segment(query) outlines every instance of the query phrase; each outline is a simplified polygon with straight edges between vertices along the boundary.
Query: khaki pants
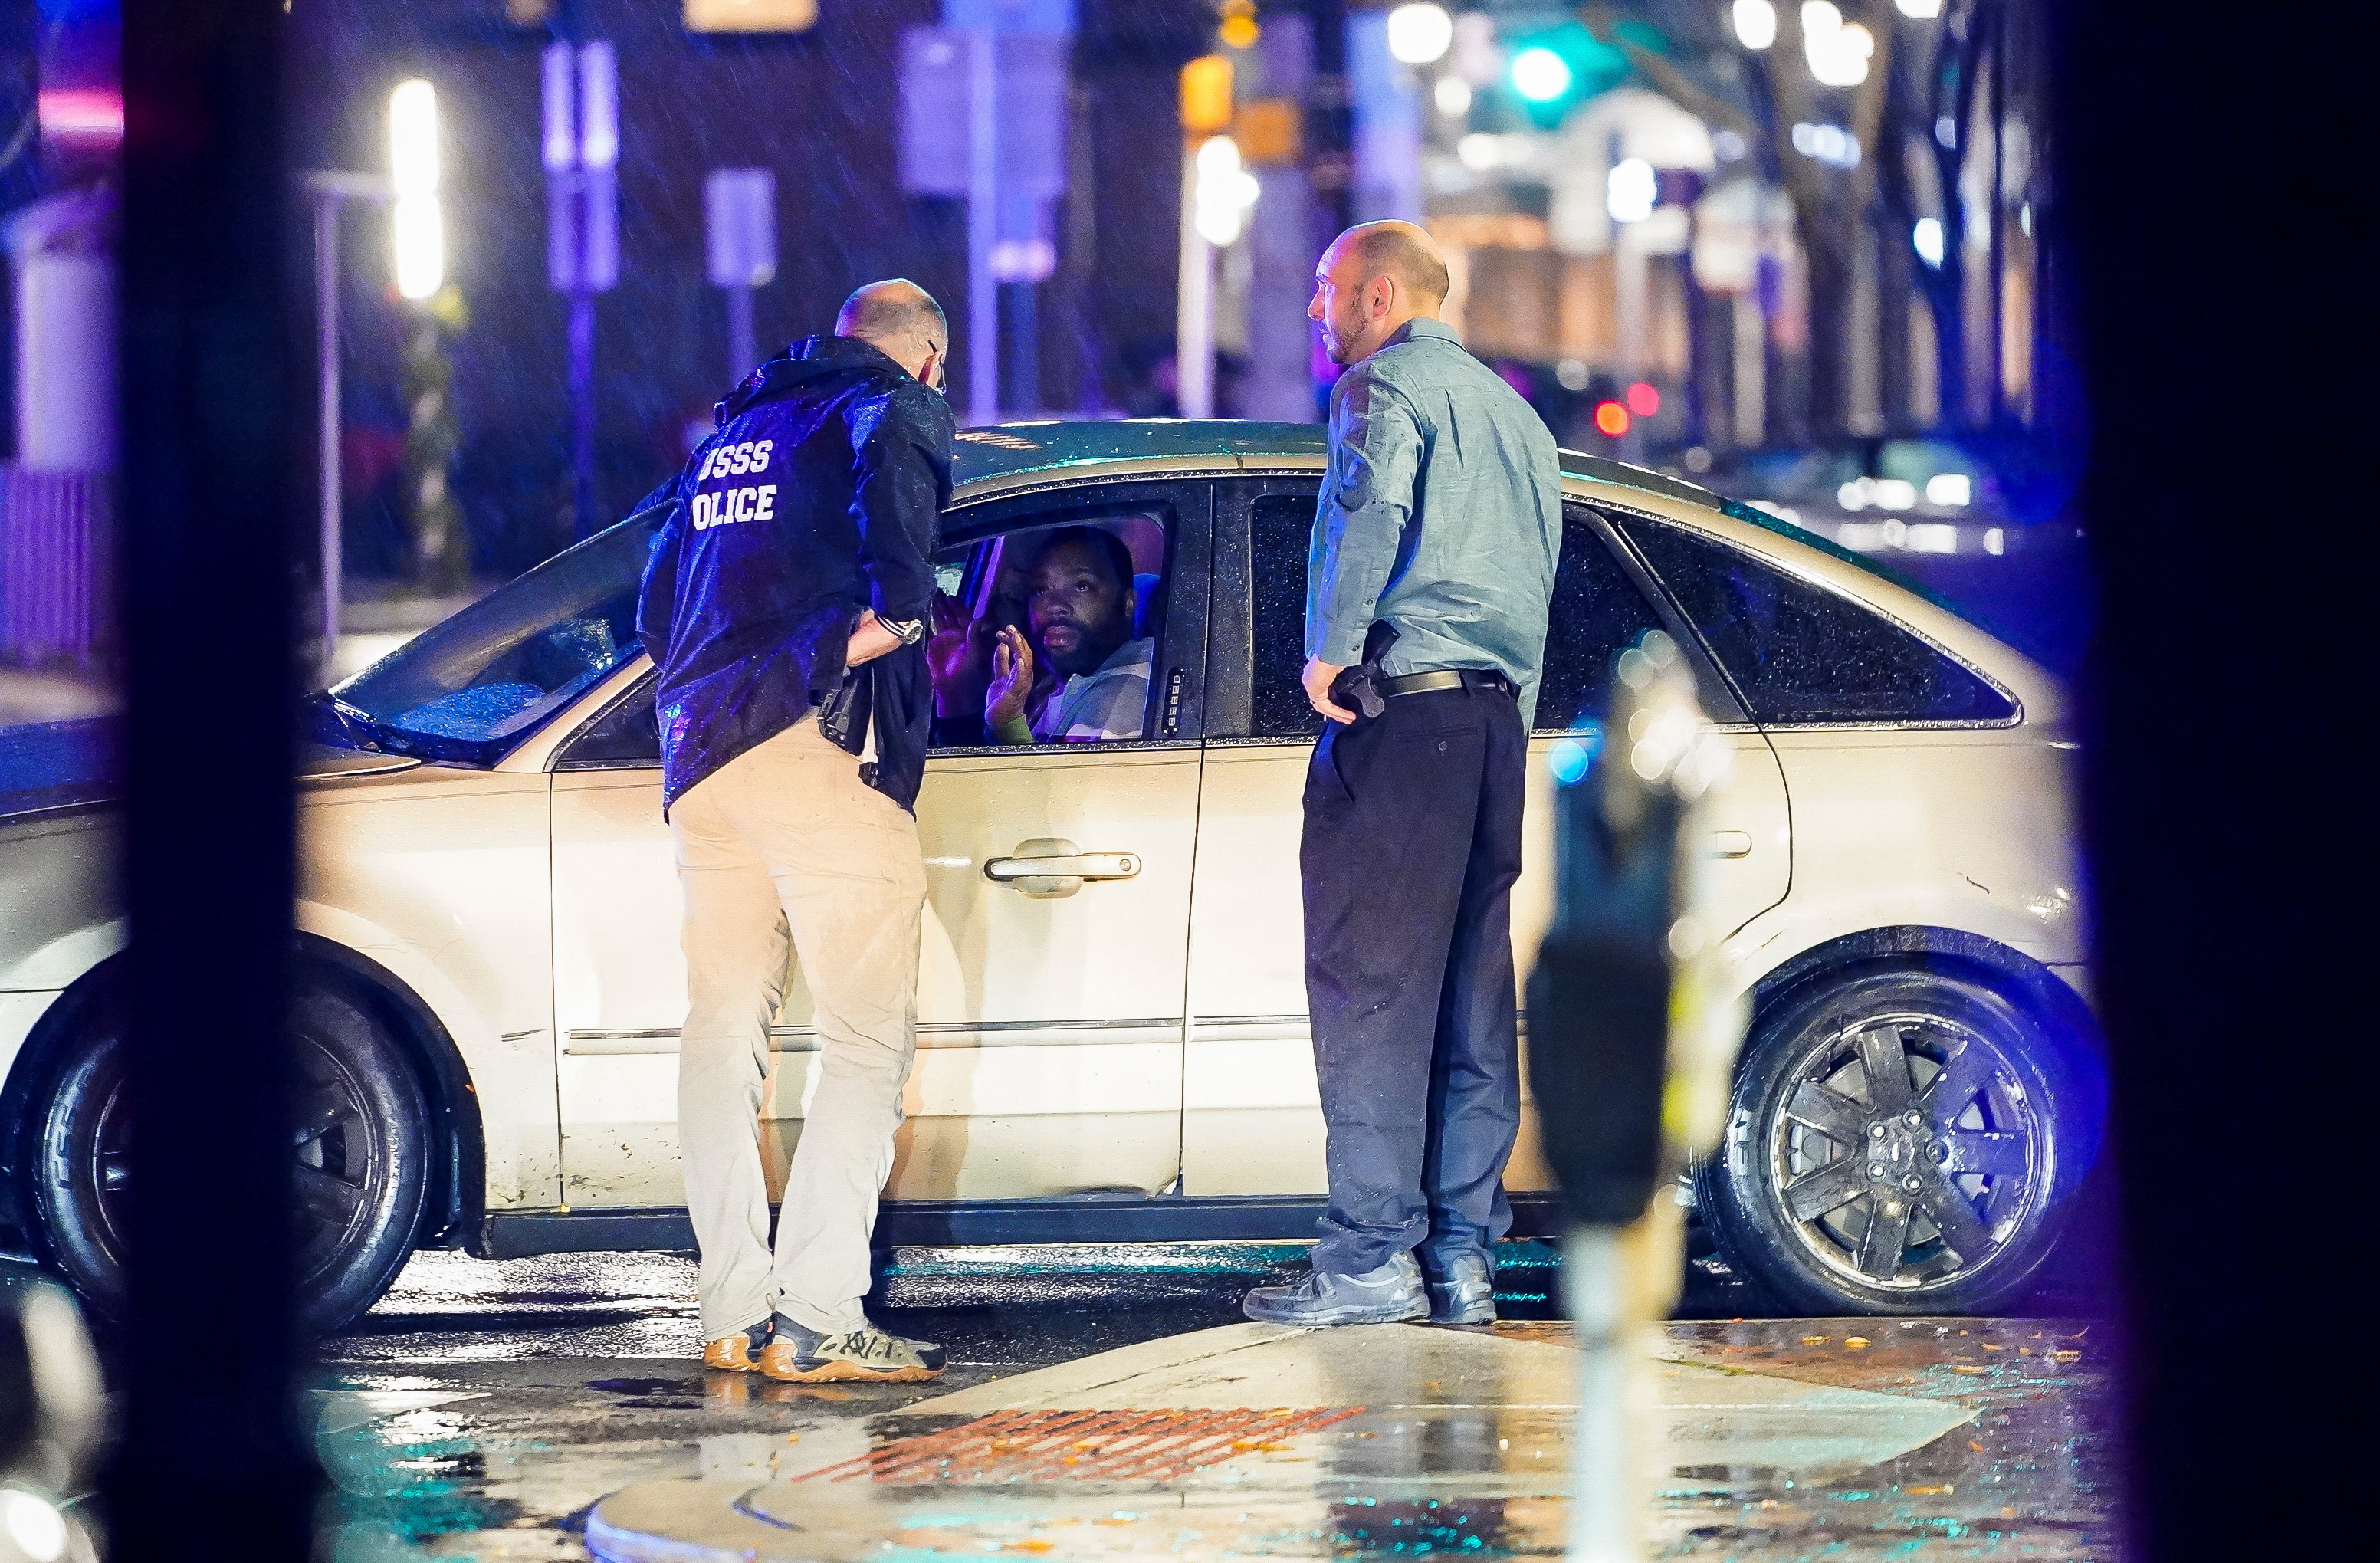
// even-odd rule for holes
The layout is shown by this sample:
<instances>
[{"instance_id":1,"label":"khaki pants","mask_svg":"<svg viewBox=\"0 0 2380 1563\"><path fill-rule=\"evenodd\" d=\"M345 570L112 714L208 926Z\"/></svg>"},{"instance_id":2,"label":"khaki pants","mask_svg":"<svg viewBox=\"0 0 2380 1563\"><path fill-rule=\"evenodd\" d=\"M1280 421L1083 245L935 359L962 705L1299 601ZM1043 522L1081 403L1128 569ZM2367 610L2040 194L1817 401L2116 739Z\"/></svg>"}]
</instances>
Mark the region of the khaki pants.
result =
<instances>
[{"instance_id":1,"label":"khaki pants","mask_svg":"<svg viewBox=\"0 0 2380 1563\"><path fill-rule=\"evenodd\" d=\"M914 1054L916 993L924 874L915 818L858 779L858 760L832 744L808 717L698 782L670 810L685 905L684 939L690 1005L680 1045L679 1131L689 1212L700 1252L698 1286L705 1339L738 1332L780 1311L806 1327L832 1334L859 1327L871 1277L869 1238L903 1114L900 1101ZM759 1112L769 1058L768 1027L782 1000L788 938L814 998L820 1047L815 1090L790 1164L771 1260Z\"/></svg>"}]
</instances>

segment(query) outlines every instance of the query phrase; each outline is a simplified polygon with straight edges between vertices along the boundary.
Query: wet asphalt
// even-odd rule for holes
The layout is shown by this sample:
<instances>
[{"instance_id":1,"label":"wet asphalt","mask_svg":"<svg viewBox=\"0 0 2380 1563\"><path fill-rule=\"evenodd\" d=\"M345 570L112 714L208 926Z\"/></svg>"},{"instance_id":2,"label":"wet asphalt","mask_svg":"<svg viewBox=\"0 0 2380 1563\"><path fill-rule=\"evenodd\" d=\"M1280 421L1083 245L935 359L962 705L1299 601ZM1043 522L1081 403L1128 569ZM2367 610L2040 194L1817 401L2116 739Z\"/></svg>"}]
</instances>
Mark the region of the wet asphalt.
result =
<instances>
[{"instance_id":1,"label":"wet asphalt","mask_svg":"<svg viewBox=\"0 0 2380 1563\"><path fill-rule=\"evenodd\" d=\"M1142 1340L1234 1322L1245 1288L1299 1267L1297 1244L1217 1244L1156 1248L902 1250L869 1307L886 1328L944 1344L951 1368L933 1385L800 1387L703 1371L689 1255L575 1254L497 1262L425 1252L354 1333L323 1344L315 1401L333 1491L323 1508L324 1557L345 1563L402 1558L582 1559L585 1512L599 1497L638 1481L749 1470L755 1452L824 1416L870 1418L983 1382ZM1825 1384L1957 1401L1975 1419L1926 1447L1846 1478L1799 1489L1772 1471L1699 1471L1664 1501L1683 1526L1666 1556L1718 1558L2109 1557L2104 1327L2083 1319L1760 1320L1749 1290L1698 1271L1668 1333L1682 1359ZM1553 1253L1541 1244L1507 1245L1500 1309L1507 1318L1552 1318ZM1385 1545L1352 1533L1330 1549L1341 1557L1439 1550L1507 1555L1544 1550L1539 1541L1477 1533Z\"/></svg>"}]
</instances>

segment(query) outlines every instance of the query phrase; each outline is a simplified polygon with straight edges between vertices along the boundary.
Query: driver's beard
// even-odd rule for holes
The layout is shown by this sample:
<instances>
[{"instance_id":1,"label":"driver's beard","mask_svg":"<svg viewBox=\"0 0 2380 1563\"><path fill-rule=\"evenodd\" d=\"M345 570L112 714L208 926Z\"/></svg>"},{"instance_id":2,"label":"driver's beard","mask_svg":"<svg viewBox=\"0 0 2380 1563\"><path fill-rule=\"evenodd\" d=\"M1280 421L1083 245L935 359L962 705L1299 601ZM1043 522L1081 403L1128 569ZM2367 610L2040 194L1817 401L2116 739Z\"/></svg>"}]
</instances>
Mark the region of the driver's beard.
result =
<instances>
[{"instance_id":1,"label":"driver's beard","mask_svg":"<svg viewBox=\"0 0 2380 1563\"><path fill-rule=\"evenodd\" d=\"M1044 647L1040 648L1044 660L1062 677L1087 674L1097 671L1129 637L1129 624L1119 618L1100 626L1083 626L1083 634L1075 650L1063 656Z\"/></svg>"}]
</instances>

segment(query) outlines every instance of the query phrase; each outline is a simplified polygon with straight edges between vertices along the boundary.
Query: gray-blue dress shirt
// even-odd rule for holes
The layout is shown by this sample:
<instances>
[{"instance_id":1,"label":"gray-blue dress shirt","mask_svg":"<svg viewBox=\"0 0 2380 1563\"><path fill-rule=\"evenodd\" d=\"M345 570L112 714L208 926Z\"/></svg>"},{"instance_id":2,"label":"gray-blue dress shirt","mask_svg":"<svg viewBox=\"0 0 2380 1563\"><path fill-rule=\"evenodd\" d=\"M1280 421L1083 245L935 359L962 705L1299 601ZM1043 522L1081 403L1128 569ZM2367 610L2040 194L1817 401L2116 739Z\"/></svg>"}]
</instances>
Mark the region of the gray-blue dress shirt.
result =
<instances>
[{"instance_id":1,"label":"gray-blue dress shirt","mask_svg":"<svg viewBox=\"0 0 2380 1563\"><path fill-rule=\"evenodd\" d=\"M1508 383L1464 350L1452 330L1436 320L1417 319L1338 380L1331 395L1329 460L1310 549L1305 644L1306 656L1342 666L1358 662L1369 625L1385 619L1400 636L1381 664L1389 675L1445 669L1499 669L1518 685L1524 722L1533 719L1563 522L1556 442L1539 417Z\"/></svg>"}]
</instances>

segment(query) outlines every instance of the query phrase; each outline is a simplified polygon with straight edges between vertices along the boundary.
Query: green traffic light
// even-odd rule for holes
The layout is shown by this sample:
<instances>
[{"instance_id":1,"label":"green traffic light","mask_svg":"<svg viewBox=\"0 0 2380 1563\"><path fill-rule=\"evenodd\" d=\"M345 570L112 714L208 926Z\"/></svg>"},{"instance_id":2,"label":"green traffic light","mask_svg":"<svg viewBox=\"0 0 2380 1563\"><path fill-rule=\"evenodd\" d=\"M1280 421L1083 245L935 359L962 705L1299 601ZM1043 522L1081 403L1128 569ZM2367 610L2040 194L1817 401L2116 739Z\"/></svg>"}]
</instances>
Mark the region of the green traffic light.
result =
<instances>
[{"instance_id":1,"label":"green traffic light","mask_svg":"<svg viewBox=\"0 0 2380 1563\"><path fill-rule=\"evenodd\" d=\"M1534 46L1519 52L1511 63L1510 75L1514 91L1525 101L1532 103L1547 103L1560 98L1570 90L1573 79L1573 71L1568 61L1553 50L1543 46Z\"/></svg>"}]
</instances>

